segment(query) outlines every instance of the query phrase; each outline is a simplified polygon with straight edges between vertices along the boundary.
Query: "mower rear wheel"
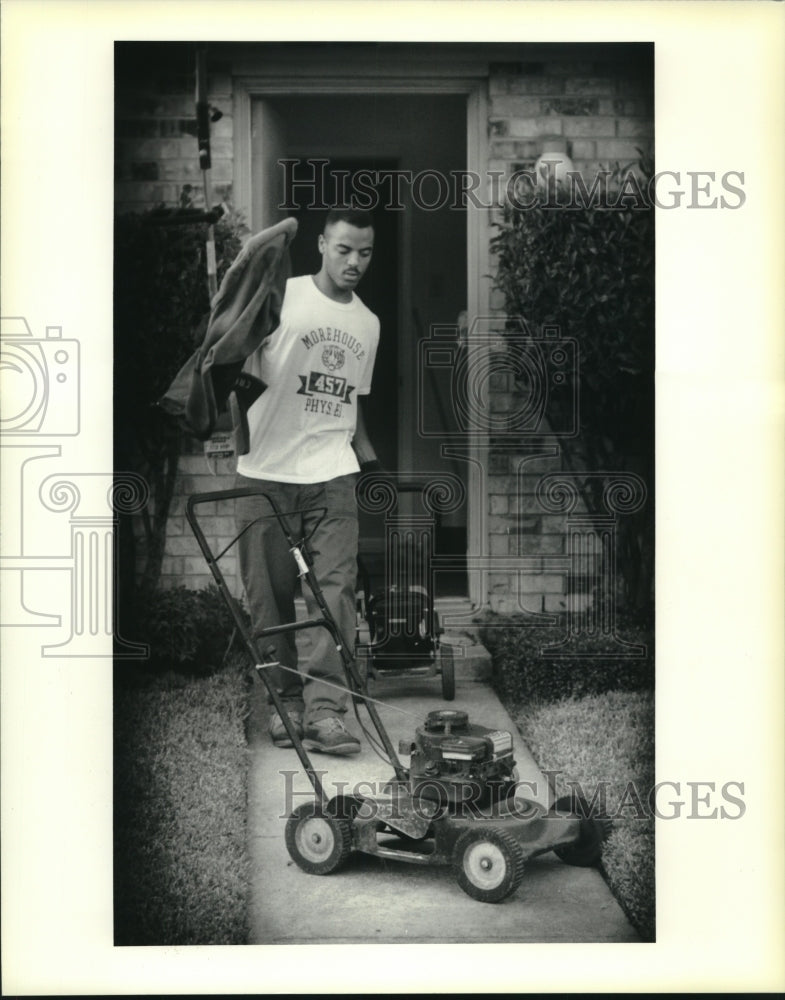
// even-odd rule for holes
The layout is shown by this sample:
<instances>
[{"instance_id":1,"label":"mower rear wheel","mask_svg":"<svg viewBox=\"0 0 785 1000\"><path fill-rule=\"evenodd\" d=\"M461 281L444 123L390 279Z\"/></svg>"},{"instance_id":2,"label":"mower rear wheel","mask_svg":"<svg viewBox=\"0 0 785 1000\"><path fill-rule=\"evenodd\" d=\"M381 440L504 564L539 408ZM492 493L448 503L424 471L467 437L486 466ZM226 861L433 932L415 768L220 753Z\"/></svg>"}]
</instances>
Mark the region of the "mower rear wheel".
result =
<instances>
[{"instance_id":1,"label":"mower rear wheel","mask_svg":"<svg viewBox=\"0 0 785 1000\"><path fill-rule=\"evenodd\" d=\"M351 851L352 842L350 821L326 812L317 802L308 802L296 808L287 821L285 832L286 846L291 857L304 872L316 875L327 875L337 870L345 861Z\"/></svg>"},{"instance_id":2,"label":"mower rear wheel","mask_svg":"<svg viewBox=\"0 0 785 1000\"><path fill-rule=\"evenodd\" d=\"M326 812L330 815L339 819L346 820L351 824L362 806L364 801L361 797L357 796L339 794L330 799L325 808Z\"/></svg>"},{"instance_id":3,"label":"mower rear wheel","mask_svg":"<svg viewBox=\"0 0 785 1000\"><path fill-rule=\"evenodd\" d=\"M564 862L574 866L589 867L597 865L601 859L602 847L610 832L611 820L603 816L593 817L589 815L590 810L585 800L577 796L568 796L558 799L553 808L556 813L572 815L580 820L578 839L574 843L561 845L554 848L554 853Z\"/></svg>"},{"instance_id":4,"label":"mower rear wheel","mask_svg":"<svg viewBox=\"0 0 785 1000\"><path fill-rule=\"evenodd\" d=\"M440 648L440 659L441 671L442 693L444 700L451 701L455 699L455 680L454 657L452 648L443 644Z\"/></svg>"},{"instance_id":5,"label":"mower rear wheel","mask_svg":"<svg viewBox=\"0 0 785 1000\"><path fill-rule=\"evenodd\" d=\"M474 831L470 829L461 834L456 842L453 853L453 864L459 886L472 898L481 902L494 903L499 902L514 892L521 883L524 872L524 858L522 850L517 841L505 831L491 829Z\"/></svg>"}]
</instances>

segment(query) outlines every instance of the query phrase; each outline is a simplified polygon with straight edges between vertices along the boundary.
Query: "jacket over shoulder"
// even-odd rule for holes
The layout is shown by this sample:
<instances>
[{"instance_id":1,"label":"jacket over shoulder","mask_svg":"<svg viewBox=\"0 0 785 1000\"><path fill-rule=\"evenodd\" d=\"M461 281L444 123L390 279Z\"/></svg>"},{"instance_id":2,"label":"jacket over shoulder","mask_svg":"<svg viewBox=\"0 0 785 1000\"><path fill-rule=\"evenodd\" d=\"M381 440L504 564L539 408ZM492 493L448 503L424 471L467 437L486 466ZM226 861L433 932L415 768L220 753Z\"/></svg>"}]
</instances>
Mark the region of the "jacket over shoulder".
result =
<instances>
[{"instance_id":1,"label":"jacket over shoulder","mask_svg":"<svg viewBox=\"0 0 785 1000\"><path fill-rule=\"evenodd\" d=\"M250 389L242 379L238 387L237 381L245 361L279 325L282 302L290 269L288 246L298 230L296 219L288 218L250 238L226 273L212 304L203 342L178 373L159 403L166 412L178 418L189 433L204 441L214 433L219 415L226 411L230 395L234 392L246 405L237 406L237 398L231 401L235 423L238 411L246 410ZM265 387L261 385L250 391L258 396Z\"/></svg>"}]
</instances>

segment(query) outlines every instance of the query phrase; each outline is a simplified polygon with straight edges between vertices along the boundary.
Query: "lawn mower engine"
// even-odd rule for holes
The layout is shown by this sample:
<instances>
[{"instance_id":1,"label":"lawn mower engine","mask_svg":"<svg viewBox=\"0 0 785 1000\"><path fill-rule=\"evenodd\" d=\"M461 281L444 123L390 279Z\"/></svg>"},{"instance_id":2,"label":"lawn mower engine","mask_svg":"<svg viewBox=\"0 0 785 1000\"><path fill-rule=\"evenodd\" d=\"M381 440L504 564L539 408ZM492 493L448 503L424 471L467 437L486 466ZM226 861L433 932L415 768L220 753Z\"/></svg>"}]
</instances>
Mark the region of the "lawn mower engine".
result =
<instances>
[{"instance_id":1,"label":"lawn mower engine","mask_svg":"<svg viewBox=\"0 0 785 1000\"><path fill-rule=\"evenodd\" d=\"M412 798L429 799L447 807L470 803L481 808L506 799L514 793L516 779L512 734L470 723L466 712L454 710L436 710L428 713L425 724L417 729L414 742L404 740L399 743L399 751L410 755L410 784Z\"/></svg>"}]
</instances>

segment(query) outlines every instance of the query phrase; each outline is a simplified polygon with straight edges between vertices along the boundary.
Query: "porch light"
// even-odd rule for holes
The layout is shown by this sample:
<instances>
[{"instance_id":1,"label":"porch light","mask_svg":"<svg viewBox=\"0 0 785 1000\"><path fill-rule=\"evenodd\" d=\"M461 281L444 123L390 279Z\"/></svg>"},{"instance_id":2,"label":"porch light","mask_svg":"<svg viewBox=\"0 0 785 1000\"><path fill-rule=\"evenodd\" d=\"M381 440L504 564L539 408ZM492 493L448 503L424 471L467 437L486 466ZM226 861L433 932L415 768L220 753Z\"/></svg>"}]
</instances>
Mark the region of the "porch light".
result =
<instances>
[{"instance_id":1,"label":"porch light","mask_svg":"<svg viewBox=\"0 0 785 1000\"><path fill-rule=\"evenodd\" d=\"M568 173L574 171L574 166L567 154L567 145L566 140L560 137L546 137L542 143L542 151L535 164L535 173L539 187L548 188L550 178L554 178L556 185L566 184Z\"/></svg>"}]
</instances>

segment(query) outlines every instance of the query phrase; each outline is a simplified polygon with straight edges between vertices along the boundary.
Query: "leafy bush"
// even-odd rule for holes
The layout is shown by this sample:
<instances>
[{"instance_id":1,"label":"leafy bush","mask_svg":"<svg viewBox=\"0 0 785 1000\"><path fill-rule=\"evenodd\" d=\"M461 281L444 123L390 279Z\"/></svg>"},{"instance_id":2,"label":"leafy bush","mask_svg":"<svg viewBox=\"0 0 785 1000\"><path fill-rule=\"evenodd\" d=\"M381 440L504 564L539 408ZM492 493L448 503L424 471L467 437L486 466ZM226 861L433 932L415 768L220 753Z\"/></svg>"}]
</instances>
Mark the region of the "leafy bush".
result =
<instances>
[{"instance_id":1,"label":"leafy bush","mask_svg":"<svg viewBox=\"0 0 785 1000\"><path fill-rule=\"evenodd\" d=\"M618 633L625 641L645 646L646 654L642 659L603 657L603 644L595 640L586 640L584 649L573 639L574 656L554 658L544 655L544 650L564 640L565 632L554 628L528 625L513 619L487 616L479 634L492 656L492 682L503 701L513 704L534 701L552 701L615 690L633 691L653 688L654 679L654 659L653 634L651 627L630 616L618 615ZM615 648L606 642L606 653L616 652Z\"/></svg>"},{"instance_id":2,"label":"leafy bush","mask_svg":"<svg viewBox=\"0 0 785 1000\"><path fill-rule=\"evenodd\" d=\"M147 213L119 215L115 220L114 241L115 366L121 393L120 406L131 406L137 414L141 406L154 404L168 387L173 377L198 345L200 325L210 310L206 263L207 224L156 225L156 210ZM241 249L241 236L247 229L240 214L230 213L221 218L214 227L217 266L219 283Z\"/></svg>"},{"instance_id":3,"label":"leafy bush","mask_svg":"<svg viewBox=\"0 0 785 1000\"><path fill-rule=\"evenodd\" d=\"M165 545L166 527L183 440L183 431L155 405L202 339L210 307L206 266L207 224L157 225L158 212L120 215L116 218L114 232L114 443L116 471L140 474L149 484L152 502L144 512L145 547L142 586L156 587ZM215 245L219 283L241 249L241 235L247 230L241 216L229 212L214 226ZM132 605L137 551L128 516L120 517L121 561L121 603Z\"/></svg>"},{"instance_id":4,"label":"leafy bush","mask_svg":"<svg viewBox=\"0 0 785 1000\"><path fill-rule=\"evenodd\" d=\"M537 204L524 210L508 209L491 246L499 261L495 284L504 294L506 311L509 317L522 317L535 329L545 325L558 325L563 335L579 339L581 388L589 391L591 405L582 412L591 430L605 429L613 435L606 448L626 450L635 444L635 430L650 430L651 413L637 411L638 400L629 394L619 397L620 377L626 374L652 377L654 356L654 212L651 204L611 207L600 205L569 207L550 204L546 193L541 193ZM616 424L620 415L635 413L642 422L635 428ZM609 410L593 404L606 404Z\"/></svg>"},{"instance_id":5,"label":"leafy bush","mask_svg":"<svg viewBox=\"0 0 785 1000\"><path fill-rule=\"evenodd\" d=\"M654 486L654 208L646 199L631 197L568 207L541 190L525 210L508 208L490 247L497 259L495 287L503 292L512 352L522 323L535 335L545 327L558 327L562 337L578 341L577 373L571 376L575 393L553 393L544 415L554 426L570 426L575 397L579 400L578 435L560 439L563 460L576 475L588 510L603 513L603 483L596 476L580 482L580 471L634 472L644 480L651 498ZM641 511L619 518L617 564L624 587L620 595L630 608L644 607L652 601L654 506L650 499ZM607 181L611 191L625 182L618 168ZM643 164L643 175L651 173L651 165Z\"/></svg>"},{"instance_id":6,"label":"leafy bush","mask_svg":"<svg viewBox=\"0 0 785 1000\"><path fill-rule=\"evenodd\" d=\"M217 672L224 663L228 646L235 624L230 612L215 584L201 590L191 590L183 586L142 592L138 608L139 639L150 646L149 666L156 669L173 669L182 673L204 676ZM241 612L245 617L245 612L240 605Z\"/></svg>"}]
</instances>

